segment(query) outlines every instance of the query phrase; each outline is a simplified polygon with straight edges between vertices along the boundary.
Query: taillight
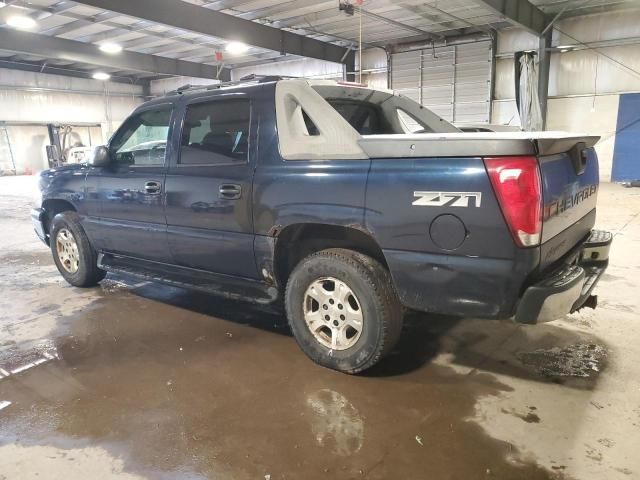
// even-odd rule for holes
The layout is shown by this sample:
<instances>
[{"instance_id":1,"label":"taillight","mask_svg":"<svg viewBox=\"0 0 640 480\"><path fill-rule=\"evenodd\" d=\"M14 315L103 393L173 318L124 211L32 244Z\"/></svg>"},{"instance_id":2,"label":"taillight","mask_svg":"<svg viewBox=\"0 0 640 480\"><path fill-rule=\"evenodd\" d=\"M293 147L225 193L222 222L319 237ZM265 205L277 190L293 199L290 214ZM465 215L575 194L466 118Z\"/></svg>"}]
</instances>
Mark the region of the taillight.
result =
<instances>
[{"instance_id":1,"label":"taillight","mask_svg":"<svg viewBox=\"0 0 640 480\"><path fill-rule=\"evenodd\" d=\"M483 159L504 216L517 245L524 247L539 245L541 240L542 220L542 191L539 167L536 157L524 156L520 157L496 157Z\"/></svg>"}]
</instances>

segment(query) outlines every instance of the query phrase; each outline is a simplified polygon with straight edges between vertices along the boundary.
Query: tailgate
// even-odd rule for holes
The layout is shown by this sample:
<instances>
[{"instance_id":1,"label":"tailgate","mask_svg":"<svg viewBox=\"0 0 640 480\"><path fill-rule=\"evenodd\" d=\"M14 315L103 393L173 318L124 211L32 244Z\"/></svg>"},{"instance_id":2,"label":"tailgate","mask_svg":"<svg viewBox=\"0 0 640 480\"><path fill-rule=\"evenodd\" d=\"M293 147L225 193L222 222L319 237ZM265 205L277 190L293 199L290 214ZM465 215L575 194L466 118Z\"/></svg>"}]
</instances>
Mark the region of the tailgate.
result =
<instances>
[{"instance_id":1,"label":"tailgate","mask_svg":"<svg viewBox=\"0 0 640 480\"><path fill-rule=\"evenodd\" d=\"M546 268L562 257L587 236L595 223L595 211L599 178L597 156L593 147L595 137L586 137L582 139L576 139L563 145L538 143L543 195L543 217L541 257L541 269Z\"/></svg>"}]
</instances>

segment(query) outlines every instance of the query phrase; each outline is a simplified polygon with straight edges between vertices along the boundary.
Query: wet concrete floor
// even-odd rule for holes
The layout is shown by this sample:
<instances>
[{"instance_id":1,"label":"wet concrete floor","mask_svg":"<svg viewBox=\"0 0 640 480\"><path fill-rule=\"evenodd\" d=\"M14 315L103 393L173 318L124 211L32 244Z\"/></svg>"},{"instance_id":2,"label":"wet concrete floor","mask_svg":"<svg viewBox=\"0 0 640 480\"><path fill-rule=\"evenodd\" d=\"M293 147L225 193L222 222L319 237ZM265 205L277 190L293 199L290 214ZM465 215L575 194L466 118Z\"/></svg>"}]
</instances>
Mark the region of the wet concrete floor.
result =
<instances>
[{"instance_id":1,"label":"wet concrete floor","mask_svg":"<svg viewBox=\"0 0 640 480\"><path fill-rule=\"evenodd\" d=\"M316 366L298 350L281 312L110 274L100 287L84 290L72 288L61 280L45 246L37 242L30 228L25 186L0 179L0 247L0 479L29 478L304 479L481 479L605 478L632 478L640 473L632 452L640 421L638 385L630 382L628 401L617 414L636 416L626 432L604 432L576 454L572 446L584 436L583 425L591 415L613 414L616 407L596 396L603 376L616 371L617 348L603 339L594 316L579 315L567 322L525 327L506 322L456 319L409 314L401 342L394 354L363 376L347 376ZM607 300L631 309L623 313L638 325L637 307L622 296ZM618 452L611 462L607 461L608 450ZM573 419L567 422L552 419L557 415ZM638 329L620 334L638 335Z\"/></svg>"}]
</instances>

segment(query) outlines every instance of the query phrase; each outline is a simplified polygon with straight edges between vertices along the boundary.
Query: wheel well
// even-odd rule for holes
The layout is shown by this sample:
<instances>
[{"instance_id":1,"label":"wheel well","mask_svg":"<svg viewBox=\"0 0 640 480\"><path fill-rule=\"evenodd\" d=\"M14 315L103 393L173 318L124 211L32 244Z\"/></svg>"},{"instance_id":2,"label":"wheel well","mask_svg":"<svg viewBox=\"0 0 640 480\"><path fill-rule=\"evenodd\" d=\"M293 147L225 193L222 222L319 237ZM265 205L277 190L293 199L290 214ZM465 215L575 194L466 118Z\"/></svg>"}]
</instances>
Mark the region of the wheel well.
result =
<instances>
[{"instance_id":1,"label":"wheel well","mask_svg":"<svg viewBox=\"0 0 640 480\"><path fill-rule=\"evenodd\" d=\"M290 274L298 263L307 256L315 252L330 248L341 248L353 250L369 256L379 261L384 267L388 268L383 252L375 240L371 235L356 228L323 224L295 224L287 227L281 231L276 240L274 259L274 272L279 285L284 286Z\"/></svg>"},{"instance_id":2,"label":"wheel well","mask_svg":"<svg viewBox=\"0 0 640 480\"><path fill-rule=\"evenodd\" d=\"M64 200L54 199L48 199L43 202L42 207L44 210L46 217L46 221L44 225L45 230L48 235L50 232L50 228L51 222L55 216L59 213L66 211L76 211L75 207L69 202Z\"/></svg>"}]
</instances>

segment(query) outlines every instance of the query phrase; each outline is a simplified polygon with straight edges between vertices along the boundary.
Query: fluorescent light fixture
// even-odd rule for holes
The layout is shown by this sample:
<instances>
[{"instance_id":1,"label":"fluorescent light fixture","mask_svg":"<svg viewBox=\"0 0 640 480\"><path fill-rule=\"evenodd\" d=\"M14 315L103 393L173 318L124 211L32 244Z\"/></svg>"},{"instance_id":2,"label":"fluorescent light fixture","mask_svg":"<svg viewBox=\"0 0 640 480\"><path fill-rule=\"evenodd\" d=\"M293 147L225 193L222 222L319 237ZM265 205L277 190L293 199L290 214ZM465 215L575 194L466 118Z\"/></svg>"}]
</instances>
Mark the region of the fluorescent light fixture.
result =
<instances>
[{"instance_id":1,"label":"fluorescent light fixture","mask_svg":"<svg viewBox=\"0 0 640 480\"><path fill-rule=\"evenodd\" d=\"M31 18L26 16L16 15L17 16L12 16L8 18L6 24L17 29L26 30L34 28L37 24L36 21Z\"/></svg>"},{"instance_id":2,"label":"fluorescent light fixture","mask_svg":"<svg viewBox=\"0 0 640 480\"><path fill-rule=\"evenodd\" d=\"M226 51L231 54L241 54L246 52L249 48L249 46L241 42L233 41L229 42L226 46Z\"/></svg>"},{"instance_id":3,"label":"fluorescent light fixture","mask_svg":"<svg viewBox=\"0 0 640 480\"><path fill-rule=\"evenodd\" d=\"M563 53L574 50L577 47L573 45L560 45L562 46L557 46L556 49L557 49L562 53Z\"/></svg>"},{"instance_id":4,"label":"fluorescent light fixture","mask_svg":"<svg viewBox=\"0 0 640 480\"><path fill-rule=\"evenodd\" d=\"M100 45L99 48L101 51L110 54L115 54L120 53L123 49L121 45L114 43L108 42Z\"/></svg>"},{"instance_id":5,"label":"fluorescent light fixture","mask_svg":"<svg viewBox=\"0 0 640 480\"><path fill-rule=\"evenodd\" d=\"M105 81L110 79L112 77L108 74L103 72L95 72L93 75L93 79L98 80Z\"/></svg>"}]
</instances>

